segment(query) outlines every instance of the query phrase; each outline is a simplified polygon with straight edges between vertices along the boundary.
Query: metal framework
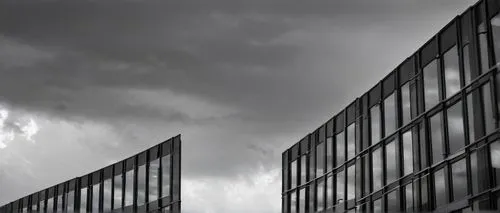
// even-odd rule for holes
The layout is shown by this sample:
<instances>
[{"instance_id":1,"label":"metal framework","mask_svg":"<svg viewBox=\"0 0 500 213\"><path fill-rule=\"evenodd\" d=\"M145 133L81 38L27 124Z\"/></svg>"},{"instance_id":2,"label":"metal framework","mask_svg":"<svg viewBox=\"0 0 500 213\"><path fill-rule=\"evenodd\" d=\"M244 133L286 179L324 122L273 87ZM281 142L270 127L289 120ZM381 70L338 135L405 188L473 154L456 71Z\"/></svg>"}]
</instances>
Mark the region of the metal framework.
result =
<instances>
[{"instance_id":1,"label":"metal framework","mask_svg":"<svg viewBox=\"0 0 500 213\"><path fill-rule=\"evenodd\" d=\"M127 159L80 177L64 182L14 201L0 208L0 213L55 212L147 212L180 213L181 149L181 136L178 135Z\"/></svg>"},{"instance_id":2,"label":"metal framework","mask_svg":"<svg viewBox=\"0 0 500 213\"><path fill-rule=\"evenodd\" d=\"M500 24L500 0L481 0L454 19L382 80L339 113L283 153L282 158L282 213L325 212L466 212L482 210L500 210Z\"/></svg>"}]
</instances>

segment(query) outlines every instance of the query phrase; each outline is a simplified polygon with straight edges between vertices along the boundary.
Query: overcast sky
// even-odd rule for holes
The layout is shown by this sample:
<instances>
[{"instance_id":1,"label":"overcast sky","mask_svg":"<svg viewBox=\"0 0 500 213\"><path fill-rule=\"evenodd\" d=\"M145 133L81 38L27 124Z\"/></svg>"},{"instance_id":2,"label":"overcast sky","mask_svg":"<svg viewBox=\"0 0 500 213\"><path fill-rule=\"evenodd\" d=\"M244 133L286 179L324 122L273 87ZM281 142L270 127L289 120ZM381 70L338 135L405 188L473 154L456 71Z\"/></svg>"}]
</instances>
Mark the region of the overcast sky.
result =
<instances>
[{"instance_id":1,"label":"overcast sky","mask_svg":"<svg viewBox=\"0 0 500 213\"><path fill-rule=\"evenodd\" d=\"M362 0L336 1L254 0L250 1L192 0L173 1L109 0L0 0L0 205L47 187L90 172L122 159L178 134L182 134L182 210L187 213L231 213L238 212L279 213L281 206L281 153L324 122L375 84L452 19L477 0Z\"/></svg>"}]
</instances>

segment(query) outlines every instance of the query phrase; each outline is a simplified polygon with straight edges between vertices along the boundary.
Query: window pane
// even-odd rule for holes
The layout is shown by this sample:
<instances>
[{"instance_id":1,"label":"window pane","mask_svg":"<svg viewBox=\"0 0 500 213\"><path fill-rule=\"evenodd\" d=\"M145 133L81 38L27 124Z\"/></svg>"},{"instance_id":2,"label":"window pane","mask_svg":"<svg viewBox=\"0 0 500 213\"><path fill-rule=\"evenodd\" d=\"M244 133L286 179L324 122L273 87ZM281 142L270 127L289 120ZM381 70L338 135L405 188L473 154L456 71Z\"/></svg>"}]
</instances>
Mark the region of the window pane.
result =
<instances>
[{"instance_id":1,"label":"window pane","mask_svg":"<svg viewBox=\"0 0 500 213\"><path fill-rule=\"evenodd\" d=\"M300 191L299 196L299 211L297 212L302 213L306 213L305 207L306 201L306 188L302 188Z\"/></svg>"},{"instance_id":2,"label":"window pane","mask_svg":"<svg viewBox=\"0 0 500 213\"><path fill-rule=\"evenodd\" d=\"M452 165L452 175L453 193L453 197L454 201L463 199L467 194L467 187L468 185L467 180L467 176L466 163L465 159L463 159L453 164Z\"/></svg>"},{"instance_id":3,"label":"window pane","mask_svg":"<svg viewBox=\"0 0 500 213\"><path fill-rule=\"evenodd\" d=\"M475 151L473 152L472 152L470 156L471 172L472 190L473 194L477 194L479 191L479 173L477 161L477 152Z\"/></svg>"},{"instance_id":4,"label":"window pane","mask_svg":"<svg viewBox=\"0 0 500 213\"><path fill-rule=\"evenodd\" d=\"M444 204L446 204L446 195L444 171L444 169L441 169L441 170L434 172L434 181L435 197L435 201L436 207L438 207Z\"/></svg>"},{"instance_id":5,"label":"window pane","mask_svg":"<svg viewBox=\"0 0 500 213\"><path fill-rule=\"evenodd\" d=\"M127 171L125 177L125 206L129 206L133 204L133 187L134 183L133 179L134 175L134 170L129 170L131 171Z\"/></svg>"},{"instance_id":6,"label":"window pane","mask_svg":"<svg viewBox=\"0 0 500 213\"><path fill-rule=\"evenodd\" d=\"M488 83L484 85L483 85L481 89L482 89L483 100L483 104L485 123L485 129L486 134L488 134L494 132L495 128L495 122L493 112L491 96L490 89L490 84Z\"/></svg>"},{"instance_id":7,"label":"window pane","mask_svg":"<svg viewBox=\"0 0 500 213\"><path fill-rule=\"evenodd\" d=\"M291 185L291 189L295 188L297 185L297 160L295 160L290 163L290 171Z\"/></svg>"},{"instance_id":8,"label":"window pane","mask_svg":"<svg viewBox=\"0 0 500 213\"><path fill-rule=\"evenodd\" d=\"M300 183L301 185L306 183L307 182L306 178L307 170L307 155L302 155L301 158L301 175L300 173L301 181Z\"/></svg>"},{"instance_id":9,"label":"window pane","mask_svg":"<svg viewBox=\"0 0 500 213\"><path fill-rule=\"evenodd\" d=\"M121 208L122 204L122 184L123 186L122 179L122 175L116 175L114 178L114 207L112 208L117 209Z\"/></svg>"},{"instance_id":10,"label":"window pane","mask_svg":"<svg viewBox=\"0 0 500 213\"><path fill-rule=\"evenodd\" d=\"M308 191L309 195L309 211L313 211L315 210L314 205L315 207L315 184L310 184L309 187Z\"/></svg>"},{"instance_id":11,"label":"window pane","mask_svg":"<svg viewBox=\"0 0 500 213\"><path fill-rule=\"evenodd\" d=\"M325 203L324 196L325 191L324 184L324 179L320 179L317 184L317 211L322 211L324 208Z\"/></svg>"},{"instance_id":12,"label":"window pane","mask_svg":"<svg viewBox=\"0 0 500 213\"><path fill-rule=\"evenodd\" d=\"M411 212L413 208L413 189L411 185L412 184L409 184L405 186L405 205L406 211Z\"/></svg>"},{"instance_id":13,"label":"window pane","mask_svg":"<svg viewBox=\"0 0 500 213\"><path fill-rule=\"evenodd\" d=\"M441 113L437 113L437 114L430 118L430 127L431 135L432 155L432 162L435 163L440 161L443 160L442 141L442 136L441 117Z\"/></svg>"},{"instance_id":14,"label":"window pane","mask_svg":"<svg viewBox=\"0 0 500 213\"><path fill-rule=\"evenodd\" d=\"M379 190L382 186L382 158L381 149L379 148L372 152L372 164L373 184L373 191L375 191Z\"/></svg>"},{"instance_id":15,"label":"window pane","mask_svg":"<svg viewBox=\"0 0 500 213\"><path fill-rule=\"evenodd\" d=\"M335 143L336 147L335 151L336 155L336 165L337 167L343 164L345 160L345 145L344 132L341 132L336 135L336 141Z\"/></svg>"},{"instance_id":16,"label":"window pane","mask_svg":"<svg viewBox=\"0 0 500 213\"><path fill-rule=\"evenodd\" d=\"M347 159L352 159L354 156L355 158L355 143L356 145L355 138L355 123L353 123L347 127Z\"/></svg>"},{"instance_id":17,"label":"window pane","mask_svg":"<svg viewBox=\"0 0 500 213\"><path fill-rule=\"evenodd\" d=\"M500 185L500 141L493 142L495 143L490 144L490 156L491 164L493 172L494 179L496 180L496 184L497 186Z\"/></svg>"},{"instance_id":18,"label":"window pane","mask_svg":"<svg viewBox=\"0 0 500 213\"><path fill-rule=\"evenodd\" d=\"M468 44L463 47L463 61L464 73L464 77L465 85L468 85L471 81L471 67L469 51L469 44Z\"/></svg>"},{"instance_id":19,"label":"window pane","mask_svg":"<svg viewBox=\"0 0 500 213\"><path fill-rule=\"evenodd\" d=\"M171 154L164 156L161 158L162 170L162 197L165 197L170 196L170 191L171 181L170 176L171 178L171 170L170 172L171 164Z\"/></svg>"},{"instance_id":20,"label":"window pane","mask_svg":"<svg viewBox=\"0 0 500 213\"><path fill-rule=\"evenodd\" d=\"M333 163L334 159L333 152L333 139L334 138L330 137L326 139L327 152L326 150L327 156L327 171L331 171L333 168ZM305 159L305 155L304 154L303 159ZM304 171L306 170L301 170Z\"/></svg>"},{"instance_id":21,"label":"window pane","mask_svg":"<svg viewBox=\"0 0 500 213\"><path fill-rule=\"evenodd\" d=\"M154 159L156 160L151 161L149 165L149 202L154 201L158 199L159 189L158 185L159 179L159 165L160 167L159 159Z\"/></svg>"},{"instance_id":22,"label":"window pane","mask_svg":"<svg viewBox=\"0 0 500 213\"><path fill-rule=\"evenodd\" d=\"M313 149L310 150L312 151L307 154L308 156L309 169L308 180L312 180L316 177L315 174L316 169L315 166L315 160L314 156Z\"/></svg>"},{"instance_id":23,"label":"window pane","mask_svg":"<svg viewBox=\"0 0 500 213\"><path fill-rule=\"evenodd\" d=\"M397 146L396 147L397 142L395 139L387 144L386 145L385 153L386 157L386 176L387 184L391 183L397 179L398 175L397 176L397 171L396 164L397 160L396 156Z\"/></svg>"},{"instance_id":24,"label":"window pane","mask_svg":"<svg viewBox=\"0 0 500 213\"><path fill-rule=\"evenodd\" d=\"M87 200L87 188L83 188L82 190L81 188L80 195L80 212L86 212Z\"/></svg>"},{"instance_id":25,"label":"window pane","mask_svg":"<svg viewBox=\"0 0 500 213\"><path fill-rule=\"evenodd\" d=\"M69 213L73 213L74 211L74 206L75 192L76 191L73 190L69 191L66 195L66 211ZM36 206L37 205L33 206L36 207Z\"/></svg>"},{"instance_id":26,"label":"window pane","mask_svg":"<svg viewBox=\"0 0 500 213\"><path fill-rule=\"evenodd\" d=\"M318 177L324 174L325 162L325 143L321 143L316 146L316 173Z\"/></svg>"},{"instance_id":27,"label":"window pane","mask_svg":"<svg viewBox=\"0 0 500 213\"><path fill-rule=\"evenodd\" d=\"M491 25L493 38L494 50L496 63L499 64L500 62L500 13L491 19Z\"/></svg>"},{"instance_id":28,"label":"window pane","mask_svg":"<svg viewBox=\"0 0 500 213\"><path fill-rule=\"evenodd\" d=\"M408 82L401 87L401 96L402 114L403 126L407 124L411 119L411 108L410 89L410 82Z\"/></svg>"},{"instance_id":29,"label":"window pane","mask_svg":"<svg viewBox=\"0 0 500 213\"><path fill-rule=\"evenodd\" d=\"M484 73L488 71L489 67L489 63L487 45L487 38L485 33L481 33L483 34L479 34L479 41L480 55L481 69L481 73Z\"/></svg>"},{"instance_id":30,"label":"window pane","mask_svg":"<svg viewBox=\"0 0 500 213\"><path fill-rule=\"evenodd\" d=\"M475 138L476 138L474 122L475 116L474 110L473 99L474 92L467 95L467 111L468 121L469 139L469 143L471 143L475 142Z\"/></svg>"},{"instance_id":31,"label":"window pane","mask_svg":"<svg viewBox=\"0 0 500 213\"><path fill-rule=\"evenodd\" d=\"M138 167L137 184L137 205L140 206L144 204L145 203L146 189L146 165L142 165Z\"/></svg>"},{"instance_id":32,"label":"window pane","mask_svg":"<svg viewBox=\"0 0 500 213\"><path fill-rule=\"evenodd\" d=\"M385 133L385 137L386 137L395 131L396 127L396 117L395 98L395 93L393 93L384 100L384 121Z\"/></svg>"},{"instance_id":33,"label":"window pane","mask_svg":"<svg viewBox=\"0 0 500 213\"><path fill-rule=\"evenodd\" d=\"M465 139L463 123L462 108L462 102L460 101L449 108L448 107L447 114L448 136L449 137L448 142L449 140L449 153L452 154L456 153L459 150L465 146Z\"/></svg>"},{"instance_id":34,"label":"window pane","mask_svg":"<svg viewBox=\"0 0 500 213\"><path fill-rule=\"evenodd\" d=\"M57 205L56 212L62 212L63 202L62 195L63 194L57 196ZM61 189L62 191L62 188Z\"/></svg>"},{"instance_id":35,"label":"window pane","mask_svg":"<svg viewBox=\"0 0 500 213\"><path fill-rule=\"evenodd\" d=\"M111 210L111 201L112 197L111 196L112 188L111 179L106 179L103 184L104 189L103 194L103 208L104 212L107 212Z\"/></svg>"},{"instance_id":36,"label":"window pane","mask_svg":"<svg viewBox=\"0 0 500 213\"><path fill-rule=\"evenodd\" d=\"M296 210L297 200L297 194L295 191L291 193L290 202L290 213L296 213L297 211L296 212L297 208Z\"/></svg>"},{"instance_id":37,"label":"window pane","mask_svg":"<svg viewBox=\"0 0 500 213\"><path fill-rule=\"evenodd\" d=\"M370 110L371 129L371 144L376 144L380 139L380 112L379 107L378 105L374 105Z\"/></svg>"},{"instance_id":38,"label":"window pane","mask_svg":"<svg viewBox=\"0 0 500 213\"><path fill-rule=\"evenodd\" d=\"M94 184L92 188L92 211L94 212L98 212L99 210L99 184Z\"/></svg>"},{"instance_id":39,"label":"window pane","mask_svg":"<svg viewBox=\"0 0 500 213\"><path fill-rule=\"evenodd\" d=\"M382 204L381 199L378 199L374 201L373 204L373 212L376 213L380 213L384 212L382 210Z\"/></svg>"},{"instance_id":40,"label":"window pane","mask_svg":"<svg viewBox=\"0 0 500 213\"><path fill-rule=\"evenodd\" d=\"M336 203L340 203L344 202L344 188L345 178L344 171L340 171L340 172L336 174L336 184L337 182L336 189Z\"/></svg>"},{"instance_id":41,"label":"window pane","mask_svg":"<svg viewBox=\"0 0 500 213\"><path fill-rule=\"evenodd\" d=\"M49 213L55 212L53 211L54 205L54 203L53 198L49 198L47 201L47 208L46 212Z\"/></svg>"},{"instance_id":42,"label":"window pane","mask_svg":"<svg viewBox=\"0 0 500 213\"><path fill-rule=\"evenodd\" d=\"M424 87L425 109L429 110L439 102L439 96L438 77L438 73L437 62L438 61L434 60L431 62L423 68L423 79Z\"/></svg>"},{"instance_id":43,"label":"window pane","mask_svg":"<svg viewBox=\"0 0 500 213\"><path fill-rule=\"evenodd\" d=\"M355 173L355 166L353 165L347 168L347 200L349 201L353 201L355 198L355 193L356 188L355 181L356 180Z\"/></svg>"},{"instance_id":44,"label":"window pane","mask_svg":"<svg viewBox=\"0 0 500 213\"><path fill-rule=\"evenodd\" d=\"M418 132L418 136L419 150L423 150L421 151L420 152L420 169L422 169L428 166L428 155L427 157L428 147L429 148L427 144L426 137L426 129L425 129L423 124L417 124ZM426 150L427 150L427 151L423 151Z\"/></svg>"},{"instance_id":45,"label":"window pane","mask_svg":"<svg viewBox=\"0 0 500 213\"><path fill-rule=\"evenodd\" d=\"M387 212L399 212L399 207L398 203L399 203L397 195L398 191L397 189L395 190L394 190L387 195Z\"/></svg>"},{"instance_id":46,"label":"window pane","mask_svg":"<svg viewBox=\"0 0 500 213\"><path fill-rule=\"evenodd\" d=\"M370 186L371 178L370 171L372 167L370 165L370 159L368 154L367 154L362 157L363 165L363 170L364 188L364 195L368 195L371 191L370 190Z\"/></svg>"},{"instance_id":47,"label":"window pane","mask_svg":"<svg viewBox=\"0 0 500 213\"><path fill-rule=\"evenodd\" d=\"M333 196L334 182L333 175L329 175L327 178L327 184L326 188L327 192L326 202L327 204L327 208L333 207L334 203Z\"/></svg>"},{"instance_id":48,"label":"window pane","mask_svg":"<svg viewBox=\"0 0 500 213\"><path fill-rule=\"evenodd\" d=\"M443 55L444 71L445 82L446 88L446 98L449 98L460 90L460 75L459 70L458 51L456 45L455 45Z\"/></svg>"},{"instance_id":49,"label":"window pane","mask_svg":"<svg viewBox=\"0 0 500 213\"><path fill-rule=\"evenodd\" d=\"M402 135L403 145L403 163L404 175L407 175L413 172L413 151L412 136L411 131L407 131Z\"/></svg>"}]
</instances>

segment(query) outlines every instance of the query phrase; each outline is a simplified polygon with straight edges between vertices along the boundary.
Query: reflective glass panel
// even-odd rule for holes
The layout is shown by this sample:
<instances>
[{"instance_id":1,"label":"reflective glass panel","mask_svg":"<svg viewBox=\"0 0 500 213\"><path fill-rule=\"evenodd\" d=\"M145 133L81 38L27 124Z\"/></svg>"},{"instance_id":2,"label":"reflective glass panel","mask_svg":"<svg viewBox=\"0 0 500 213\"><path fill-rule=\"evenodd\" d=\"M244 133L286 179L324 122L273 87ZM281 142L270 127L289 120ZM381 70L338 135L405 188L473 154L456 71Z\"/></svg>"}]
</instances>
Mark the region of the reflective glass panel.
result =
<instances>
[{"instance_id":1,"label":"reflective glass panel","mask_svg":"<svg viewBox=\"0 0 500 213\"><path fill-rule=\"evenodd\" d=\"M496 63L498 65L500 62L500 13L491 19L492 38L493 36L494 51Z\"/></svg>"},{"instance_id":2,"label":"reflective glass panel","mask_svg":"<svg viewBox=\"0 0 500 213\"><path fill-rule=\"evenodd\" d=\"M324 142L319 144L316 147L316 172L317 176L320 176L324 174L325 164L325 144Z\"/></svg>"},{"instance_id":3,"label":"reflective glass panel","mask_svg":"<svg viewBox=\"0 0 500 213\"><path fill-rule=\"evenodd\" d=\"M324 208L325 203L324 196L325 191L324 184L324 179L320 179L317 184L317 196L316 194L317 201L317 211L322 211Z\"/></svg>"},{"instance_id":4,"label":"reflective glass panel","mask_svg":"<svg viewBox=\"0 0 500 213\"><path fill-rule=\"evenodd\" d=\"M475 117L473 101L473 97L474 93L469 93L467 96L467 109L468 123L469 139L469 143L473 143L475 140L476 136L474 122Z\"/></svg>"},{"instance_id":5,"label":"reflective glass panel","mask_svg":"<svg viewBox=\"0 0 500 213\"><path fill-rule=\"evenodd\" d=\"M444 53L443 57L444 69L444 74L446 90L446 98L448 98L457 93L460 89L460 75L459 68L458 53L457 46L455 45L445 53Z\"/></svg>"},{"instance_id":6,"label":"reflective glass panel","mask_svg":"<svg viewBox=\"0 0 500 213\"><path fill-rule=\"evenodd\" d=\"M116 175L114 178L114 204L113 209L116 209L121 208L122 204L122 186L123 184L122 179L122 175Z\"/></svg>"},{"instance_id":7,"label":"reflective glass panel","mask_svg":"<svg viewBox=\"0 0 500 213\"><path fill-rule=\"evenodd\" d=\"M370 158L368 154L367 154L363 156L362 155L363 167L363 173L364 191L363 195L367 195L371 192L370 189L371 183L370 185L371 179L370 171L372 167L370 165Z\"/></svg>"},{"instance_id":8,"label":"reflective glass panel","mask_svg":"<svg viewBox=\"0 0 500 213\"><path fill-rule=\"evenodd\" d=\"M372 152L372 164L373 184L373 191L375 191L379 190L382 186L383 179L382 178L382 157L381 148L378 148Z\"/></svg>"},{"instance_id":9,"label":"reflective glass panel","mask_svg":"<svg viewBox=\"0 0 500 213\"><path fill-rule=\"evenodd\" d=\"M399 212L399 207L398 202L399 204L398 198L398 194L397 196L398 191L397 189L392 191L387 194L387 212Z\"/></svg>"},{"instance_id":10,"label":"reflective glass panel","mask_svg":"<svg viewBox=\"0 0 500 213\"><path fill-rule=\"evenodd\" d=\"M439 94L438 77L438 73L437 62L438 61L434 60L433 61L426 65L423 69L423 79L424 87L425 109L429 110L439 102Z\"/></svg>"},{"instance_id":11,"label":"reflective glass panel","mask_svg":"<svg viewBox=\"0 0 500 213\"><path fill-rule=\"evenodd\" d=\"M436 207L446 204L446 195L444 169L441 169L433 173L434 180L435 200Z\"/></svg>"},{"instance_id":12,"label":"reflective glass panel","mask_svg":"<svg viewBox=\"0 0 500 213\"><path fill-rule=\"evenodd\" d=\"M133 204L133 191L134 179L133 181L134 174L134 170L129 170L131 171L127 171L125 175L125 206L129 206Z\"/></svg>"},{"instance_id":13,"label":"reflective glass panel","mask_svg":"<svg viewBox=\"0 0 500 213\"><path fill-rule=\"evenodd\" d=\"M353 165L347 168L347 200L350 201L354 200L355 198L356 183L355 180L356 180L355 173L355 165Z\"/></svg>"},{"instance_id":14,"label":"reflective glass panel","mask_svg":"<svg viewBox=\"0 0 500 213\"><path fill-rule=\"evenodd\" d=\"M443 160L442 141L442 132L441 117L441 113L437 113L430 118L430 127L431 135L432 155L432 162L435 163L440 161Z\"/></svg>"},{"instance_id":15,"label":"reflective glass panel","mask_svg":"<svg viewBox=\"0 0 500 213\"><path fill-rule=\"evenodd\" d=\"M454 201L463 199L467 194L467 185L468 187L467 179L467 175L466 162L465 158L463 159L458 161L452 164L452 175L453 193L453 197Z\"/></svg>"},{"instance_id":16,"label":"reflective glass panel","mask_svg":"<svg viewBox=\"0 0 500 213\"><path fill-rule=\"evenodd\" d=\"M405 186L405 207L408 212L411 212L413 208L413 186L412 188L411 184L409 184Z\"/></svg>"},{"instance_id":17,"label":"reflective glass panel","mask_svg":"<svg viewBox=\"0 0 500 213\"><path fill-rule=\"evenodd\" d=\"M289 195L291 195L290 200L290 213L296 213L297 211L296 207L297 205L297 195L296 191L294 191Z\"/></svg>"},{"instance_id":18,"label":"reflective glass panel","mask_svg":"<svg viewBox=\"0 0 500 213\"><path fill-rule=\"evenodd\" d=\"M355 147L356 144L355 139L355 123L353 123L347 127L347 159L351 159L356 156L355 150L356 152Z\"/></svg>"},{"instance_id":19,"label":"reflective glass panel","mask_svg":"<svg viewBox=\"0 0 500 213\"><path fill-rule=\"evenodd\" d=\"M301 190L300 188L299 197L299 211L297 212L302 213L306 213L305 205L306 203L306 188L302 188Z\"/></svg>"},{"instance_id":20,"label":"reflective glass panel","mask_svg":"<svg viewBox=\"0 0 500 213\"><path fill-rule=\"evenodd\" d=\"M160 166L159 159L154 159L156 160L151 161L149 165L149 202L154 201L158 199L159 189L158 185L159 181L159 168Z\"/></svg>"},{"instance_id":21,"label":"reflective glass panel","mask_svg":"<svg viewBox=\"0 0 500 213\"><path fill-rule=\"evenodd\" d=\"M56 212L62 212L63 208L62 210L63 205L63 201L62 197L63 198L62 194L60 195L58 195L57 198L57 205ZM62 192L62 187L61 190Z\"/></svg>"},{"instance_id":22,"label":"reflective glass panel","mask_svg":"<svg viewBox=\"0 0 500 213\"><path fill-rule=\"evenodd\" d=\"M398 177L396 165L397 160L396 156L397 146L397 140L393 140L387 144L386 145L385 153L386 159L386 176L387 184L391 183L397 179Z\"/></svg>"},{"instance_id":23,"label":"reflective glass panel","mask_svg":"<svg viewBox=\"0 0 500 213\"><path fill-rule=\"evenodd\" d=\"M373 212L376 213L380 213L384 212L382 210L382 200L380 199L378 199L374 201L373 204Z\"/></svg>"},{"instance_id":24,"label":"reflective glass panel","mask_svg":"<svg viewBox=\"0 0 500 213\"><path fill-rule=\"evenodd\" d=\"M334 180L333 175L329 175L327 178L327 184L326 193L327 191L326 202L327 208L333 207L334 203L333 193L334 185Z\"/></svg>"},{"instance_id":25,"label":"reflective glass panel","mask_svg":"<svg viewBox=\"0 0 500 213\"><path fill-rule=\"evenodd\" d=\"M487 39L486 34L484 33L482 33L478 35L479 39L480 57L481 67L481 73L484 73L488 71L489 67L488 51Z\"/></svg>"},{"instance_id":26,"label":"reflective glass panel","mask_svg":"<svg viewBox=\"0 0 500 213\"><path fill-rule=\"evenodd\" d=\"M371 137L371 144L376 144L380 139L380 131L381 133L380 126L380 112L379 105L374 105L370 110Z\"/></svg>"},{"instance_id":27,"label":"reflective glass panel","mask_svg":"<svg viewBox=\"0 0 500 213\"><path fill-rule=\"evenodd\" d=\"M48 199L47 202L47 207L46 211L47 213L51 213L55 211L53 211L54 207L54 201L53 197L52 197Z\"/></svg>"},{"instance_id":28,"label":"reflective glass panel","mask_svg":"<svg viewBox=\"0 0 500 213\"><path fill-rule=\"evenodd\" d=\"M326 150L327 156L327 171L331 171L333 168L334 157L333 154L333 139L334 138L330 137L326 139L327 152ZM305 157L302 158L305 159ZM301 170L304 171L306 170Z\"/></svg>"},{"instance_id":29,"label":"reflective glass panel","mask_svg":"<svg viewBox=\"0 0 500 213\"><path fill-rule=\"evenodd\" d=\"M426 175L420 179L420 189L421 191L420 200L421 198L420 203L423 210L428 209L430 204L429 203L429 193L428 176Z\"/></svg>"},{"instance_id":30,"label":"reflective glass panel","mask_svg":"<svg viewBox=\"0 0 500 213\"><path fill-rule=\"evenodd\" d=\"M315 198L315 184L310 184L309 187L308 191L309 195L309 211L314 211L315 201L316 201Z\"/></svg>"},{"instance_id":31,"label":"reflective glass panel","mask_svg":"<svg viewBox=\"0 0 500 213\"><path fill-rule=\"evenodd\" d=\"M44 201L43 199L39 201L39 208L41 211L42 212L45 208L45 199ZM39 194L39 197L42 197L42 194Z\"/></svg>"},{"instance_id":32,"label":"reflective glass panel","mask_svg":"<svg viewBox=\"0 0 500 213\"><path fill-rule=\"evenodd\" d=\"M491 96L490 89L490 84L488 83L481 87L483 98L482 96L483 101L483 105L485 122L485 129L486 134L489 134L495 131L495 122L493 112Z\"/></svg>"},{"instance_id":33,"label":"reflective glass panel","mask_svg":"<svg viewBox=\"0 0 500 213\"><path fill-rule=\"evenodd\" d=\"M86 212L87 202L87 188L83 188L82 190L81 188L80 195L80 212Z\"/></svg>"},{"instance_id":34,"label":"reflective glass panel","mask_svg":"<svg viewBox=\"0 0 500 213\"><path fill-rule=\"evenodd\" d=\"M94 212L98 212L99 210L99 184L94 184L92 188L92 211Z\"/></svg>"},{"instance_id":35,"label":"reflective glass panel","mask_svg":"<svg viewBox=\"0 0 500 213\"><path fill-rule=\"evenodd\" d=\"M138 167L137 182L137 205L140 206L144 204L145 203L146 191L146 165L142 165Z\"/></svg>"},{"instance_id":36,"label":"reflective glass panel","mask_svg":"<svg viewBox=\"0 0 500 213\"><path fill-rule=\"evenodd\" d=\"M171 154L164 156L161 158L162 176L162 197L165 197L170 196L171 176Z\"/></svg>"},{"instance_id":37,"label":"reflective glass panel","mask_svg":"<svg viewBox=\"0 0 500 213\"><path fill-rule=\"evenodd\" d=\"M103 208L104 212L107 212L111 210L112 191L112 180L110 179L106 179L103 184Z\"/></svg>"},{"instance_id":38,"label":"reflective glass panel","mask_svg":"<svg viewBox=\"0 0 500 213\"><path fill-rule=\"evenodd\" d=\"M462 111L462 102L460 101L447 109L447 119L449 143L449 153L452 154L456 153L458 150L462 149L465 145L465 138L464 127Z\"/></svg>"},{"instance_id":39,"label":"reflective glass panel","mask_svg":"<svg viewBox=\"0 0 500 213\"><path fill-rule=\"evenodd\" d=\"M75 193L74 189L70 191L66 194L66 209L68 213L70 213L74 212L74 207Z\"/></svg>"},{"instance_id":40,"label":"reflective glass panel","mask_svg":"<svg viewBox=\"0 0 500 213\"><path fill-rule=\"evenodd\" d=\"M410 89L410 82L408 82L401 87L401 101L403 126L407 124L408 124L411 119L411 108Z\"/></svg>"},{"instance_id":41,"label":"reflective glass panel","mask_svg":"<svg viewBox=\"0 0 500 213\"><path fill-rule=\"evenodd\" d=\"M477 194L479 191L479 173L477 161L477 152L475 151L473 152L472 152L470 156L471 172L472 190L473 194Z\"/></svg>"},{"instance_id":42,"label":"reflective glass panel","mask_svg":"<svg viewBox=\"0 0 500 213\"><path fill-rule=\"evenodd\" d=\"M345 178L344 171L340 171L340 172L336 174L336 203L340 203L344 202L344 198L345 192L344 194L345 187L344 189Z\"/></svg>"},{"instance_id":43,"label":"reflective glass panel","mask_svg":"<svg viewBox=\"0 0 500 213\"><path fill-rule=\"evenodd\" d=\"M336 141L335 143L336 147L335 151L336 157L336 166L339 166L344 163L345 159L345 145L344 132L341 132L336 135Z\"/></svg>"},{"instance_id":44,"label":"reflective glass panel","mask_svg":"<svg viewBox=\"0 0 500 213\"><path fill-rule=\"evenodd\" d=\"M393 93L384 100L384 121L385 135L386 137L395 131L396 127L396 117L395 98L395 93Z\"/></svg>"},{"instance_id":45,"label":"reflective glass panel","mask_svg":"<svg viewBox=\"0 0 500 213\"><path fill-rule=\"evenodd\" d=\"M300 181L301 181L300 183L301 185L306 183L307 167L306 168L307 164L307 155L302 155L301 158L301 170L300 170L301 172L300 177L301 177Z\"/></svg>"},{"instance_id":46,"label":"reflective glass panel","mask_svg":"<svg viewBox=\"0 0 500 213\"><path fill-rule=\"evenodd\" d=\"M412 136L411 131L407 131L402 135L403 145L403 169L404 175L407 175L412 173L413 171L413 151Z\"/></svg>"},{"instance_id":47,"label":"reflective glass panel","mask_svg":"<svg viewBox=\"0 0 500 213\"><path fill-rule=\"evenodd\" d=\"M490 157L493 174L497 186L500 185L500 141L497 141L491 144L490 145Z\"/></svg>"},{"instance_id":48,"label":"reflective glass panel","mask_svg":"<svg viewBox=\"0 0 500 213\"><path fill-rule=\"evenodd\" d=\"M471 81L472 77L471 76L471 67L469 49L469 44L468 44L463 47L463 61L464 73L464 77L465 85L468 85Z\"/></svg>"},{"instance_id":49,"label":"reflective glass panel","mask_svg":"<svg viewBox=\"0 0 500 213\"><path fill-rule=\"evenodd\" d=\"M295 188L297 185L297 160L295 160L290 163L290 173L291 185L291 189Z\"/></svg>"}]
</instances>

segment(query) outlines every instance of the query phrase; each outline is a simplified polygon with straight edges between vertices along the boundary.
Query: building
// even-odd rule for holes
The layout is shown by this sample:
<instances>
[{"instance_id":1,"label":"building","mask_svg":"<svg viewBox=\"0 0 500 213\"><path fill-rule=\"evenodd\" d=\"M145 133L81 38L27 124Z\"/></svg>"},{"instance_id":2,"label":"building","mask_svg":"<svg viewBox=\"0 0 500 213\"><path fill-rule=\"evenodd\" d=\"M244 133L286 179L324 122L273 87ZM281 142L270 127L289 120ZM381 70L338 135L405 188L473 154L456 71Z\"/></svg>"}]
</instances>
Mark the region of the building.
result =
<instances>
[{"instance_id":1,"label":"building","mask_svg":"<svg viewBox=\"0 0 500 213\"><path fill-rule=\"evenodd\" d=\"M336 115L283 153L282 158L282 213L321 212L468 212L482 210L500 211L500 135L499 131L500 89L500 0L481 0L454 19L382 80Z\"/></svg>"},{"instance_id":2,"label":"building","mask_svg":"<svg viewBox=\"0 0 500 213\"><path fill-rule=\"evenodd\" d=\"M180 207L181 137L178 135L149 149L124 160L91 173L56 185L14 201L0 208L0 213L53 212L150 212L180 213Z\"/></svg>"}]
</instances>

